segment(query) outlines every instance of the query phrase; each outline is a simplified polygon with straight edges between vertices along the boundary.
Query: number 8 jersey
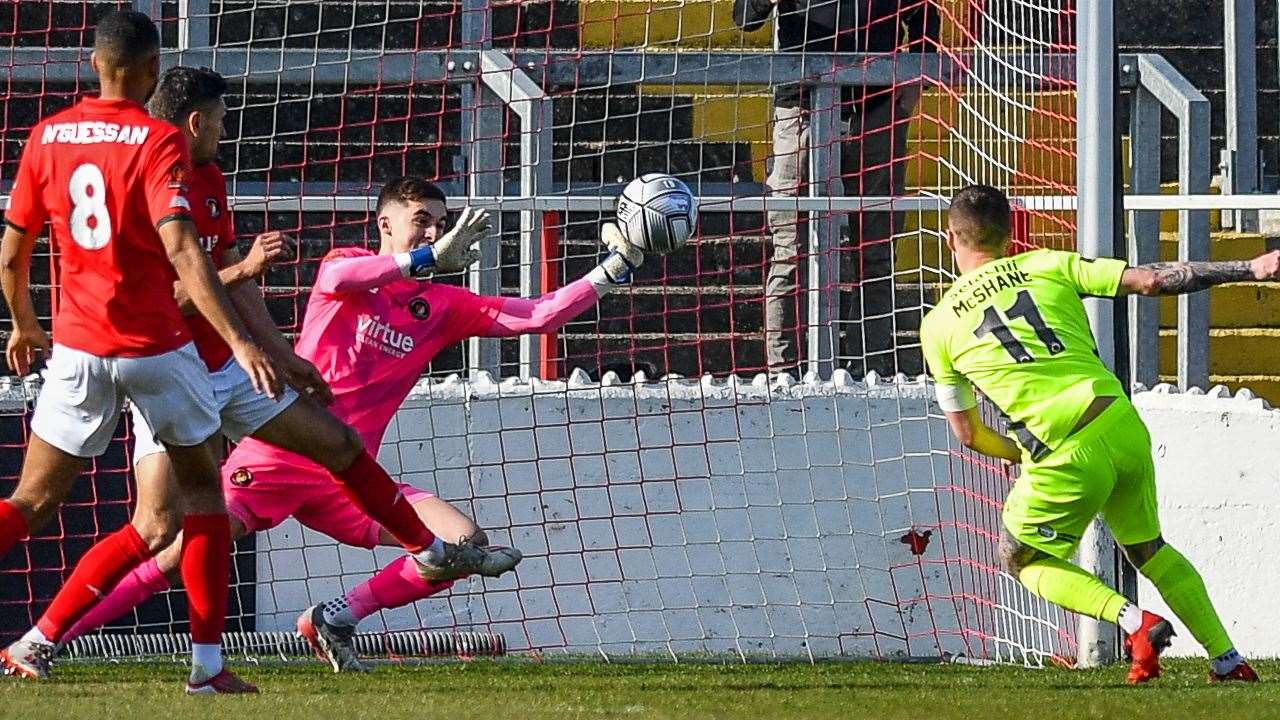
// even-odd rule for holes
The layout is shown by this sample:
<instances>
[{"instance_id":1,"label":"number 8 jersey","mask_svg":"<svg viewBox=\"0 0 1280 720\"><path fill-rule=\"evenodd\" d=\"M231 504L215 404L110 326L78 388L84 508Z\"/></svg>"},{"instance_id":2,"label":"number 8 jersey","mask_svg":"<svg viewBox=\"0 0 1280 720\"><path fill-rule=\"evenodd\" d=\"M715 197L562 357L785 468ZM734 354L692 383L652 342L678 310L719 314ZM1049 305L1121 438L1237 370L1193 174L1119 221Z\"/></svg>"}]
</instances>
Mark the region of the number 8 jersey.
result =
<instances>
[{"instance_id":1,"label":"number 8 jersey","mask_svg":"<svg viewBox=\"0 0 1280 720\"><path fill-rule=\"evenodd\" d=\"M1095 397L1124 395L1122 383L1100 361L1081 298L1085 296L1115 297L1127 263L1113 259L1086 259L1075 253L1043 249L995 260L957 278L936 306L925 317L920 331L924 357L937 385L939 403L945 411L963 411L975 406L974 386L1008 417L1010 429L1034 462L1046 456L1065 439Z\"/></svg>"},{"instance_id":2,"label":"number 8 jersey","mask_svg":"<svg viewBox=\"0 0 1280 720\"><path fill-rule=\"evenodd\" d=\"M102 357L135 357L155 355L179 348L191 339L172 295L176 277L156 229L168 221L188 219L190 210L185 184L190 169L186 141L175 127L150 117L141 106L129 101L88 97L71 107L44 119L34 127L24 149L4 220L20 232L38 234L47 219L51 225L51 249L59 255L55 280L62 288L54 303L54 342Z\"/></svg>"}]
</instances>

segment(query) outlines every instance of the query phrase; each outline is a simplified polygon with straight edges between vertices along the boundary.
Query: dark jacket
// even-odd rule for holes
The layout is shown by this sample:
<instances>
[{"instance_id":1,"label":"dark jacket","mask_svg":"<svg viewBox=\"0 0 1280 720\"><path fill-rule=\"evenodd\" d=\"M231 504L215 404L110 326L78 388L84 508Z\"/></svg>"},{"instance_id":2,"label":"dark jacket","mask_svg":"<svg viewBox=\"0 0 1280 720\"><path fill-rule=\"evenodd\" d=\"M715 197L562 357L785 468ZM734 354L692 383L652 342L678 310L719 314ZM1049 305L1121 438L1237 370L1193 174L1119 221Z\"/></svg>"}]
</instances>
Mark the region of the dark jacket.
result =
<instances>
[{"instance_id":1,"label":"dark jacket","mask_svg":"<svg viewBox=\"0 0 1280 720\"><path fill-rule=\"evenodd\" d=\"M822 52L827 53L892 52L906 41L908 48L917 52L934 50L920 41L926 38L937 40L939 29L937 10L928 0L779 0L776 6L767 0L734 0L734 20L738 26L748 32L760 29L776 9L778 13L777 28L778 50L782 52ZM782 107L795 107L801 104L802 87L789 84L775 89L775 104Z\"/></svg>"}]
</instances>

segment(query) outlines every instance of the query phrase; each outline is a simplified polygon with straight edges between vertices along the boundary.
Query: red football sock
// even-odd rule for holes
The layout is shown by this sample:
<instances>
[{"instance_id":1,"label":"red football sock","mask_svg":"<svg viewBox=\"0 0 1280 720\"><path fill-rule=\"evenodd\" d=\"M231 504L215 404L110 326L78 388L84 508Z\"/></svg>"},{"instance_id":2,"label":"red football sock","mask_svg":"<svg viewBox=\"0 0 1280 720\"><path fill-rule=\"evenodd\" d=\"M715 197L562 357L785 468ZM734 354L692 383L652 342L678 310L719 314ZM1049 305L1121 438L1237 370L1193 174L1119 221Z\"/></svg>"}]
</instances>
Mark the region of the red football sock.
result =
<instances>
[{"instance_id":1,"label":"red football sock","mask_svg":"<svg viewBox=\"0 0 1280 720\"><path fill-rule=\"evenodd\" d=\"M29 529L27 521L18 508L8 501L0 501L0 556L4 555L14 545L29 534Z\"/></svg>"},{"instance_id":2,"label":"red football sock","mask_svg":"<svg viewBox=\"0 0 1280 720\"><path fill-rule=\"evenodd\" d=\"M66 630L70 628L128 573L152 556L146 544L131 524L126 524L123 528L97 543L86 553L44 614L37 623L37 627L50 642L58 642Z\"/></svg>"},{"instance_id":3,"label":"red football sock","mask_svg":"<svg viewBox=\"0 0 1280 720\"><path fill-rule=\"evenodd\" d=\"M346 470L332 474L347 497L367 515L385 528L411 553L417 553L430 546L436 537L425 526L410 503L399 490L399 486L365 450Z\"/></svg>"},{"instance_id":4,"label":"red football sock","mask_svg":"<svg viewBox=\"0 0 1280 720\"><path fill-rule=\"evenodd\" d=\"M225 623L230 569L230 529L228 516L224 513L190 514L184 517L181 574L188 596L192 643L215 644L220 642Z\"/></svg>"}]
</instances>

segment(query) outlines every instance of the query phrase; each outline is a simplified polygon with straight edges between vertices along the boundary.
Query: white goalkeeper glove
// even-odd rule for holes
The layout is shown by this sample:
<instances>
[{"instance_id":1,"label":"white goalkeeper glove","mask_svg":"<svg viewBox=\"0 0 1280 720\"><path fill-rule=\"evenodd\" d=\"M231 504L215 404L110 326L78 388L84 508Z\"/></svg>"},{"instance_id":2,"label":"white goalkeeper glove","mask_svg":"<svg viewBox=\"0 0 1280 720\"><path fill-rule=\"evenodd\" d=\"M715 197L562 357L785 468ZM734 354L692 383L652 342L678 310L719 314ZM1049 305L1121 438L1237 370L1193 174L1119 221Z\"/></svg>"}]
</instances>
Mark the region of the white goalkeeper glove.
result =
<instances>
[{"instance_id":1,"label":"white goalkeeper glove","mask_svg":"<svg viewBox=\"0 0 1280 720\"><path fill-rule=\"evenodd\" d=\"M480 250L475 246L489 235L491 228L488 210L465 207L454 226L442 237L433 244L395 255L404 277L424 277L437 272L458 272L480 260Z\"/></svg>"},{"instance_id":2,"label":"white goalkeeper glove","mask_svg":"<svg viewBox=\"0 0 1280 720\"><path fill-rule=\"evenodd\" d=\"M601 240L610 252L598 266L585 275L601 296L618 286L630 283L634 270L641 266L645 258L643 251L628 241L616 224L607 222L601 226Z\"/></svg>"}]
</instances>

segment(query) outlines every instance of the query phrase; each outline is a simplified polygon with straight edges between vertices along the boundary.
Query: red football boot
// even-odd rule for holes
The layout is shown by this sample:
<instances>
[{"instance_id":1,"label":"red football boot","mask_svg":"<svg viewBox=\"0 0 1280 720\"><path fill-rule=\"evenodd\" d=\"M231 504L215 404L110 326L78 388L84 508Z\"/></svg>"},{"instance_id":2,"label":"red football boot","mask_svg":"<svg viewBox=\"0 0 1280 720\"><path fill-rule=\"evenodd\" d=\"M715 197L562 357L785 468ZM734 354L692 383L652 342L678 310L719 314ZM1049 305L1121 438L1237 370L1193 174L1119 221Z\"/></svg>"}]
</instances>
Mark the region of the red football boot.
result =
<instances>
[{"instance_id":1,"label":"red football boot","mask_svg":"<svg viewBox=\"0 0 1280 720\"><path fill-rule=\"evenodd\" d=\"M1225 674L1219 674L1211 670L1208 679L1210 683L1237 682L1259 682L1259 677L1252 667L1246 661L1242 660L1233 670Z\"/></svg>"},{"instance_id":2,"label":"red football boot","mask_svg":"<svg viewBox=\"0 0 1280 720\"><path fill-rule=\"evenodd\" d=\"M1130 684L1137 684L1149 681L1160 676L1159 655L1168 648L1175 633L1171 624L1163 618L1151 612L1143 611L1141 626L1138 631L1125 639L1126 655L1133 661L1126 680Z\"/></svg>"},{"instance_id":3,"label":"red football boot","mask_svg":"<svg viewBox=\"0 0 1280 720\"><path fill-rule=\"evenodd\" d=\"M236 694L251 694L259 692L257 687L242 680L225 668L221 672L202 682L196 683L188 681L185 692L189 695Z\"/></svg>"}]
</instances>

